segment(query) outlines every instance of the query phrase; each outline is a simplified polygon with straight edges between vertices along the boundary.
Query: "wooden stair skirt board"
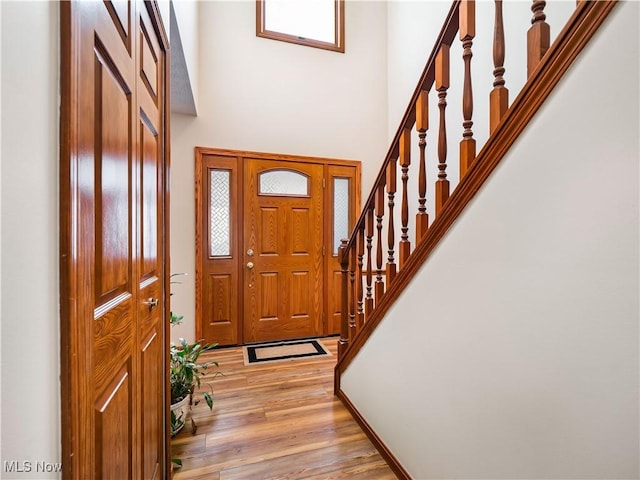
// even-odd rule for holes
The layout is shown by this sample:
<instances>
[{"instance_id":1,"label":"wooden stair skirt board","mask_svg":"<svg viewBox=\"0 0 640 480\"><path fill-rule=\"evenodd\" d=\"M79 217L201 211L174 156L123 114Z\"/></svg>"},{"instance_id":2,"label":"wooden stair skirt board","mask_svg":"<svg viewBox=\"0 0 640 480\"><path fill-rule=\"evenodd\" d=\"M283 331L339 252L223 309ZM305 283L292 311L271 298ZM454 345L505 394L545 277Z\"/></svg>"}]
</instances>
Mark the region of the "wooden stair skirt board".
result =
<instances>
[{"instance_id":1,"label":"wooden stair skirt board","mask_svg":"<svg viewBox=\"0 0 640 480\"><path fill-rule=\"evenodd\" d=\"M461 15L468 14L469 8L455 1L400 127L351 238L341 246L341 258L343 290L342 326L335 372L334 390L339 397L348 402L340 389L340 376L352 361L386 313L467 205L471 201L580 53L616 5L615 1L578 2L574 12L554 43L531 71L528 80L509 108L504 113L479 153L472 162L453 193L442 206L435 219L419 236L415 249L409 252L409 241L405 253L400 241L400 259L398 272L391 253L385 270L379 254L376 271L371 261L371 243L375 213L377 228L381 230L385 189L392 207L395 190L395 174L387 167L399 158L401 165L410 161L407 151L411 148L405 141L406 133L417 119L418 132L426 131L425 119L419 120L426 102L422 95L434 81L433 68L436 73L435 84L438 80L441 44L446 35L449 43L456 32L459 6ZM363 299L362 276L371 279L372 269L379 277L376 285L375 306L371 297L372 283L367 283L367 297ZM365 234L367 241L369 264L363 265ZM403 227L406 227L406 207L403 202ZM354 414L358 417L357 410L351 405ZM386 281L382 282L381 275L386 275ZM534 2L537 9L541 2ZM391 233L389 243L393 245Z\"/></svg>"},{"instance_id":2,"label":"wooden stair skirt board","mask_svg":"<svg viewBox=\"0 0 640 480\"><path fill-rule=\"evenodd\" d=\"M406 480L411 480L412 478L409 473L405 470L397 459L382 441L361 414L342 391L336 391L335 393L365 433L369 439L399 479Z\"/></svg>"}]
</instances>

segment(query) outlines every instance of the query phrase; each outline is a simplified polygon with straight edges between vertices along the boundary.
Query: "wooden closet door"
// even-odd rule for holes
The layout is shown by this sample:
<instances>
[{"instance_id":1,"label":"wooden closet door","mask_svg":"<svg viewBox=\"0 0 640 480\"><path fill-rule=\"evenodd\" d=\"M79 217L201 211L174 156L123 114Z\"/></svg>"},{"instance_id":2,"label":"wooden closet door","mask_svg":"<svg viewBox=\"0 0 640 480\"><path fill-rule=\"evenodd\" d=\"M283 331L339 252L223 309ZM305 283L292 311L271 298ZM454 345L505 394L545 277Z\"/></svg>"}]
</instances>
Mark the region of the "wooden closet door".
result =
<instances>
[{"instance_id":1,"label":"wooden closet door","mask_svg":"<svg viewBox=\"0 0 640 480\"><path fill-rule=\"evenodd\" d=\"M163 478L165 470L166 285L164 229L166 69L165 58L167 45L162 36L162 28L155 4L138 2L62 2L61 7L62 38L61 199L62 420L64 478L143 479Z\"/></svg>"}]
</instances>

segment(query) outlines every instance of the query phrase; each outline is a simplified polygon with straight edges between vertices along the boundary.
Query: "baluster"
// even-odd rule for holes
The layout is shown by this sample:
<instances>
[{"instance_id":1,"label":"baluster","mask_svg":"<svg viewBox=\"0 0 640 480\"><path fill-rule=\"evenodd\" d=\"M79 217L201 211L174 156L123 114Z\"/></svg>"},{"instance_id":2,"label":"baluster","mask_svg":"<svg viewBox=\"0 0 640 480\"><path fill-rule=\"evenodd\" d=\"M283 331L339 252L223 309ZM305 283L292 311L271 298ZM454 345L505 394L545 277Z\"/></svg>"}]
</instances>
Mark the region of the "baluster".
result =
<instances>
[{"instance_id":1,"label":"baluster","mask_svg":"<svg viewBox=\"0 0 640 480\"><path fill-rule=\"evenodd\" d=\"M426 176L426 159L425 155L426 143L426 133L428 129L428 91L423 89L419 95L416 107L416 128L418 132L420 157L419 164L419 175L418 184L419 202L418 212L416 215L416 244L418 244L426 233L428 229L429 218L426 212L426 187L427 183Z\"/></svg>"},{"instance_id":2,"label":"baluster","mask_svg":"<svg viewBox=\"0 0 640 480\"><path fill-rule=\"evenodd\" d=\"M350 340L354 339L357 333L355 320L356 304L355 272L356 268L356 257L355 244L349 251L349 290L350 294L349 309L349 336Z\"/></svg>"},{"instance_id":3,"label":"baluster","mask_svg":"<svg viewBox=\"0 0 640 480\"><path fill-rule=\"evenodd\" d=\"M544 0L534 0L531 7L533 16L531 21L532 25L527 33L527 48L528 52L527 63L527 73L529 77L532 74L549 48L550 44L550 26L546 22L546 17L544 10L546 3Z\"/></svg>"},{"instance_id":4,"label":"baluster","mask_svg":"<svg viewBox=\"0 0 640 480\"><path fill-rule=\"evenodd\" d=\"M502 10L502 0L495 0L495 18L493 50L494 76L493 89L490 94L490 132L492 133L497 127L508 108L508 98L509 92L505 86L505 81L503 76L505 72L504 64L505 56L505 45L504 30Z\"/></svg>"},{"instance_id":5,"label":"baluster","mask_svg":"<svg viewBox=\"0 0 640 480\"><path fill-rule=\"evenodd\" d=\"M400 263L400 268L402 269L406 261L410 257L411 245L408 236L408 219L409 215L408 208L408 190L407 186L408 180L408 172L411 160L411 129L405 127L401 135L399 148L400 158L400 163L402 174L402 182L403 186L402 203L401 209L402 215L401 239L399 243Z\"/></svg>"},{"instance_id":6,"label":"baluster","mask_svg":"<svg viewBox=\"0 0 640 480\"><path fill-rule=\"evenodd\" d=\"M436 57L436 68L435 81L439 99L438 104L440 115L438 142L438 179L436 183L435 197L436 217L439 213L449 197L449 183L446 172L447 143L445 114L447 89L449 88L449 53L450 49L448 45L443 44L440 49Z\"/></svg>"},{"instance_id":7,"label":"baluster","mask_svg":"<svg viewBox=\"0 0 640 480\"><path fill-rule=\"evenodd\" d=\"M377 233L377 242L376 259L377 271L375 289L375 304L379 303L384 293L384 286L382 274L383 258L382 236L384 208L384 183L378 186L376 191L375 204L376 225Z\"/></svg>"},{"instance_id":8,"label":"baluster","mask_svg":"<svg viewBox=\"0 0 640 480\"><path fill-rule=\"evenodd\" d=\"M475 0L463 0L460 5L459 16L459 37L462 42L464 66L463 99L463 138L460 143L460 178L463 178L475 159L476 149L476 142L471 128L473 124L472 118L473 110L473 99L471 73L472 44L475 36Z\"/></svg>"},{"instance_id":9,"label":"baluster","mask_svg":"<svg viewBox=\"0 0 640 480\"><path fill-rule=\"evenodd\" d=\"M364 245L364 227L358 228L357 237L357 274L358 278L357 289L357 326L358 330L363 326L364 322L363 297L363 267Z\"/></svg>"},{"instance_id":10,"label":"baluster","mask_svg":"<svg viewBox=\"0 0 640 480\"><path fill-rule=\"evenodd\" d=\"M373 208L369 207L367 210L365 219L366 237L367 258L366 283L365 314L366 321L369 319L374 306L372 291L373 276L372 273L373 269L372 252L372 241L374 230Z\"/></svg>"},{"instance_id":11,"label":"baluster","mask_svg":"<svg viewBox=\"0 0 640 480\"><path fill-rule=\"evenodd\" d=\"M394 198L396 191L396 181L397 159L392 159L387 166L386 186L388 195L389 216L388 223L388 258L386 275L387 285L390 285L396 274L396 266L394 257L395 235L393 210L394 206Z\"/></svg>"},{"instance_id":12,"label":"baluster","mask_svg":"<svg viewBox=\"0 0 640 480\"><path fill-rule=\"evenodd\" d=\"M339 249L339 256L341 268L341 320L340 337L338 341L338 357L342 358L348 346L349 342L348 304L348 254L347 245L348 243L346 239L342 239Z\"/></svg>"}]
</instances>

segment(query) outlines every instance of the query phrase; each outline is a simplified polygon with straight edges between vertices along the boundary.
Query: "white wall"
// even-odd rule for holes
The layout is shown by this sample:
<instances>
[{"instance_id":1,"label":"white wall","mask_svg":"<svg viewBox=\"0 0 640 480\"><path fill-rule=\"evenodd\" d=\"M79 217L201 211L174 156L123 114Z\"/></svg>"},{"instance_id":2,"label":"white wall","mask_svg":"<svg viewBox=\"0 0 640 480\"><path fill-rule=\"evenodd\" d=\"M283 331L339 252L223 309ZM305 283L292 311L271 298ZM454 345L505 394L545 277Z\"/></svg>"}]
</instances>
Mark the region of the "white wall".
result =
<instances>
[{"instance_id":1,"label":"white wall","mask_svg":"<svg viewBox=\"0 0 640 480\"><path fill-rule=\"evenodd\" d=\"M408 0L406 1L391 1L387 3L388 13L388 28L387 32L388 54L388 135L390 143L397 129L436 40L452 2L448 1L440 1Z\"/></svg>"},{"instance_id":2,"label":"white wall","mask_svg":"<svg viewBox=\"0 0 640 480\"><path fill-rule=\"evenodd\" d=\"M2 223L0 219L0 334L1 332L1 324L2 316L1 318L2 306L2 274L1 276L2 268ZM0 214L2 211L2 151L1 147L2 143L2 115L0 115ZM1 367L2 363L2 347L1 336L0 338L0 432L2 432L2 371ZM2 59L2 36L0 33L0 112L2 112L2 77L1 73ZM0 25L2 25L2 9L0 4ZM0 439L0 460L2 459L1 438Z\"/></svg>"},{"instance_id":3,"label":"white wall","mask_svg":"<svg viewBox=\"0 0 640 480\"><path fill-rule=\"evenodd\" d=\"M57 2L4 2L0 3L1 18L2 52L1 208L2 256L1 283L2 403L1 461L60 462L59 320L58 225L58 112L59 16ZM56 478L41 472L35 473L35 462L32 474L2 474L2 478Z\"/></svg>"},{"instance_id":4,"label":"white wall","mask_svg":"<svg viewBox=\"0 0 640 480\"><path fill-rule=\"evenodd\" d=\"M196 116L197 114L199 54L198 56L199 40L198 15L200 2L192 0L183 0L178 2L171 2L169 10L170 19L166 24L169 28L171 49L170 53L171 77L171 111L177 113Z\"/></svg>"},{"instance_id":5,"label":"white wall","mask_svg":"<svg viewBox=\"0 0 640 480\"><path fill-rule=\"evenodd\" d=\"M1 276L2 268L2 223L0 219L0 332L1 334L2 306L2 274ZM0 115L0 214L2 211L2 151L1 147L2 143L2 115ZM2 372L1 366L2 364L2 347L1 336L0 338L0 432L2 432ZM2 36L0 33L0 112L2 112L2 77L1 73L2 59ZM2 25L2 8L0 4L0 25ZM2 458L2 448L1 446L2 442L0 437L0 461Z\"/></svg>"},{"instance_id":6,"label":"white wall","mask_svg":"<svg viewBox=\"0 0 640 480\"><path fill-rule=\"evenodd\" d=\"M363 191L368 191L388 145L386 141L387 89L386 58L386 4L381 2L346 2L346 53L343 54L255 37L255 1L200 2L199 88L198 117L172 115L171 242L171 268L173 272L189 272L182 285L173 286L172 309L184 315L186 320L182 326L173 328L172 337L194 338L195 211L194 188L194 146L203 146L361 160L363 164Z\"/></svg>"},{"instance_id":7,"label":"white wall","mask_svg":"<svg viewBox=\"0 0 640 480\"><path fill-rule=\"evenodd\" d=\"M344 392L414 478L638 478L638 433L639 371L638 338L639 300L639 99L638 3L630 2L618 6L488 181L388 314L341 379Z\"/></svg>"},{"instance_id":8,"label":"white wall","mask_svg":"<svg viewBox=\"0 0 640 480\"><path fill-rule=\"evenodd\" d=\"M199 85L198 81L199 63L199 8L200 2L193 0L180 0L172 2L179 31L180 38L189 79L196 107L198 104L198 99ZM165 25L169 25L168 21Z\"/></svg>"}]
</instances>

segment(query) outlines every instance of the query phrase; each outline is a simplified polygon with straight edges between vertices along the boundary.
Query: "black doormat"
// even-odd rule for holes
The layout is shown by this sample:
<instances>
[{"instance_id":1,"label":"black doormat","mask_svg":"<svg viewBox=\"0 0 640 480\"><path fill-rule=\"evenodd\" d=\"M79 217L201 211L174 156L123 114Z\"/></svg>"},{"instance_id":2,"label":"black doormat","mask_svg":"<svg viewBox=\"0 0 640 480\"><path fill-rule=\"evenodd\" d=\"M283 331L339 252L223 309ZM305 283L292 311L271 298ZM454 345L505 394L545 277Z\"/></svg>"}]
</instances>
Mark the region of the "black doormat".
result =
<instances>
[{"instance_id":1,"label":"black doormat","mask_svg":"<svg viewBox=\"0 0 640 480\"><path fill-rule=\"evenodd\" d=\"M243 349L245 365L269 362L283 361L315 356L331 355L319 340L301 340L297 341L277 342L265 344L244 346Z\"/></svg>"}]
</instances>

